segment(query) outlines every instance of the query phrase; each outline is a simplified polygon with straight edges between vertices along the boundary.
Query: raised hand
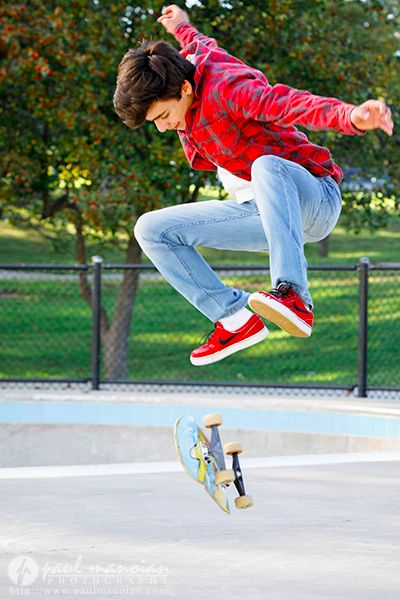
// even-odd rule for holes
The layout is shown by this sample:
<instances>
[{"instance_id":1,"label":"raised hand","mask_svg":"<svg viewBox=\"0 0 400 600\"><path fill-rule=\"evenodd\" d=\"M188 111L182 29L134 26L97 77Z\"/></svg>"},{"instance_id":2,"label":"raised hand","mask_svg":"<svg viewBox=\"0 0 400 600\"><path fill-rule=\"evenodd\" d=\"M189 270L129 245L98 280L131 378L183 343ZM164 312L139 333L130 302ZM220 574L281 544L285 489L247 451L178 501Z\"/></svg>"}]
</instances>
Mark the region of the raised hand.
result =
<instances>
[{"instance_id":1,"label":"raised hand","mask_svg":"<svg viewBox=\"0 0 400 600\"><path fill-rule=\"evenodd\" d=\"M171 5L163 9L162 14L157 20L157 22L161 23L168 32L173 35L176 29L182 22L189 23L189 18L186 12L176 5Z\"/></svg>"},{"instance_id":2,"label":"raised hand","mask_svg":"<svg viewBox=\"0 0 400 600\"><path fill-rule=\"evenodd\" d=\"M353 124L357 129L364 130L381 129L390 136L393 134L394 123L393 122L390 109L384 102L377 100L368 100L352 110L350 118Z\"/></svg>"}]
</instances>

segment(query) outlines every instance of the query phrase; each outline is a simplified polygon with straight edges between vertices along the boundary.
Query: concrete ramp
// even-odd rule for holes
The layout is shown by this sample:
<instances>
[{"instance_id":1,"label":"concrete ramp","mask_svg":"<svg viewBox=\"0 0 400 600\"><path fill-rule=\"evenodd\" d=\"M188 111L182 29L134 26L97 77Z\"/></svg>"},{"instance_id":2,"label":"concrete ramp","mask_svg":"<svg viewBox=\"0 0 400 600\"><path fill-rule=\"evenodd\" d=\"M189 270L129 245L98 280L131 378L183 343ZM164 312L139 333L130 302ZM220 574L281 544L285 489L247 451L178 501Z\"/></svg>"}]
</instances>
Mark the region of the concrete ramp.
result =
<instances>
[{"instance_id":1,"label":"concrete ramp","mask_svg":"<svg viewBox=\"0 0 400 600\"><path fill-rule=\"evenodd\" d=\"M244 457L255 457L356 452L391 451L400 450L400 406L396 401L358 400L351 398L276 398L257 395L248 396L208 393L191 394L112 392L3 391L0 403L0 467L75 465L160 461L173 461L176 457L171 428L180 415L194 415L200 424L203 415L209 412L220 412L225 420L220 433L224 442L234 439L240 441L245 449Z\"/></svg>"}]
</instances>

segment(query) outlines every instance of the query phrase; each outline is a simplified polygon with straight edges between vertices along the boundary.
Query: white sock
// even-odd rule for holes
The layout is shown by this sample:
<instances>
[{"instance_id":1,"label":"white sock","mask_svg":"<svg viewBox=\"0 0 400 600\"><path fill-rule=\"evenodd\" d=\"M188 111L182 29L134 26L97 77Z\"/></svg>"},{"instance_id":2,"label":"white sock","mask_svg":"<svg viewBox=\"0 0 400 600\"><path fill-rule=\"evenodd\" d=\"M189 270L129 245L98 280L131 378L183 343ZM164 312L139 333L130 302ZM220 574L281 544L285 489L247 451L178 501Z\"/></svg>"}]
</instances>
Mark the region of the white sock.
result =
<instances>
[{"instance_id":1,"label":"white sock","mask_svg":"<svg viewBox=\"0 0 400 600\"><path fill-rule=\"evenodd\" d=\"M233 314L219 320L219 321L227 331L231 331L231 332L235 331L239 329L249 320L253 313L246 308L244 307Z\"/></svg>"}]
</instances>

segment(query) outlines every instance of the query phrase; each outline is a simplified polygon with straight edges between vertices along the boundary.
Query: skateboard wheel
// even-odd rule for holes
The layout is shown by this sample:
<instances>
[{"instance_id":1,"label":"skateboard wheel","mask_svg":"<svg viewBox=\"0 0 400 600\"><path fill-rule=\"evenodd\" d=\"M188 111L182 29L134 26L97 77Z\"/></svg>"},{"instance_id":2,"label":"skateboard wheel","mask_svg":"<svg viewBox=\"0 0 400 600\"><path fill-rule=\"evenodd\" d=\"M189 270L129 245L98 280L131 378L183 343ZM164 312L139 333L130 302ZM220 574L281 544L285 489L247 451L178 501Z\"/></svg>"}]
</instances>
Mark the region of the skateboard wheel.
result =
<instances>
[{"instance_id":1,"label":"skateboard wheel","mask_svg":"<svg viewBox=\"0 0 400 600\"><path fill-rule=\"evenodd\" d=\"M253 500L251 496L247 495L242 495L244 496L238 496L235 500L235 504L237 509L245 509L250 507L253 506Z\"/></svg>"},{"instance_id":2,"label":"skateboard wheel","mask_svg":"<svg viewBox=\"0 0 400 600\"><path fill-rule=\"evenodd\" d=\"M240 454L243 450L242 445L239 443L241 442L233 441L225 444L223 448L226 455Z\"/></svg>"},{"instance_id":3,"label":"skateboard wheel","mask_svg":"<svg viewBox=\"0 0 400 600\"><path fill-rule=\"evenodd\" d=\"M215 413L211 413L206 415L203 417L203 422L206 428L211 428L214 426L220 426L222 423L222 418L220 414Z\"/></svg>"},{"instance_id":4,"label":"skateboard wheel","mask_svg":"<svg viewBox=\"0 0 400 600\"><path fill-rule=\"evenodd\" d=\"M231 470L222 470L215 473L215 482L219 484L219 485L228 484L232 483L235 479L235 475L233 471Z\"/></svg>"}]
</instances>

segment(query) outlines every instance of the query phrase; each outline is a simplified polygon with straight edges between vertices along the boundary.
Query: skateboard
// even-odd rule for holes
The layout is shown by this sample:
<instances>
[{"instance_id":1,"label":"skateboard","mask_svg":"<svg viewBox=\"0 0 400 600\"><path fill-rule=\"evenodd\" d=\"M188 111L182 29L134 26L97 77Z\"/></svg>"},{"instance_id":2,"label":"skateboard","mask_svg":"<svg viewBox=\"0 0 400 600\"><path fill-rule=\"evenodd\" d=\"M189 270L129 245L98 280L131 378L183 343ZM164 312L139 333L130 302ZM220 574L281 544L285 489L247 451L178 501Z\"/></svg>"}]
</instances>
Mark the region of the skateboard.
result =
<instances>
[{"instance_id":1,"label":"skateboard","mask_svg":"<svg viewBox=\"0 0 400 600\"><path fill-rule=\"evenodd\" d=\"M231 442L222 446L218 428L222 423L222 416L213 413L205 416L203 420L205 427L212 430L210 441L206 436L192 416L183 416L176 421L174 429L175 444L178 456L186 472L195 480L204 486L205 490L224 512L229 513L230 511L227 488L232 482L240 495L235 499L235 504L238 509L243 509L252 506L253 502L251 496L246 495L243 478L238 456L243 451L239 442ZM232 456L232 469L227 471L224 454Z\"/></svg>"}]
</instances>

